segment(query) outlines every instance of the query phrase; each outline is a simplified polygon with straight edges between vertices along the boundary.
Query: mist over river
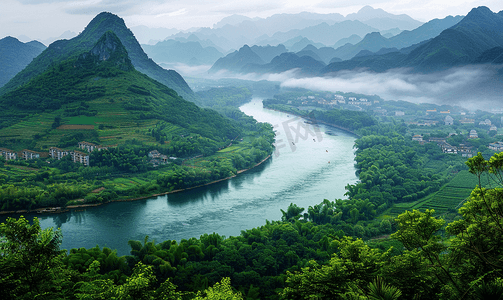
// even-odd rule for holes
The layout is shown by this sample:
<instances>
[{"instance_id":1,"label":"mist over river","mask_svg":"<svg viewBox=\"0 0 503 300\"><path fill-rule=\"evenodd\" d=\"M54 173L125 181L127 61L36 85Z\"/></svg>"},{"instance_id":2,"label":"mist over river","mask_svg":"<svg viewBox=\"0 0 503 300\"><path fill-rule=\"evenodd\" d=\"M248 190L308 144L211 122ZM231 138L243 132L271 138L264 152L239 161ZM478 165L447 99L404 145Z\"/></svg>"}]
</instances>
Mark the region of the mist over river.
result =
<instances>
[{"instance_id":1,"label":"mist over river","mask_svg":"<svg viewBox=\"0 0 503 300\"><path fill-rule=\"evenodd\" d=\"M63 238L62 249L99 246L117 249L118 255L125 255L130 253L129 240L143 240L148 235L150 239L159 242L167 240L180 240L215 232L226 237L239 235L241 231L263 225L268 220L280 220L282 215L280 209L286 210L291 202L306 209L327 199L345 198L345 185L356 182L353 145L355 137L348 133L321 125L317 127L304 123L302 119L284 113L263 109L261 98L256 98L239 108L261 122L267 122L273 125L277 131L277 152L264 163L229 180L201 188L132 202L117 202L79 211L73 210L66 213L51 215L24 215L30 220L35 216L40 217L42 228L57 227L62 228ZM0 221L4 221L6 217L1 217Z\"/></svg>"}]
</instances>

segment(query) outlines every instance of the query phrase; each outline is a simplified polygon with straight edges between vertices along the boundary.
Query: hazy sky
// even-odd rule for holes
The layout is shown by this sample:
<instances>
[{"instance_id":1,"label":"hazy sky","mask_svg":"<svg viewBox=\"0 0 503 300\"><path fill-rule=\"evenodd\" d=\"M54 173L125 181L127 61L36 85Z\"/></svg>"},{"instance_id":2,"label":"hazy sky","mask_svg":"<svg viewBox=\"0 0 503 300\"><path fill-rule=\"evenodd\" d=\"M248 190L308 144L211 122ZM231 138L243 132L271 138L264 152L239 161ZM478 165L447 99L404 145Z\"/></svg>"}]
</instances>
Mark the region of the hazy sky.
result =
<instances>
[{"instance_id":1,"label":"hazy sky","mask_svg":"<svg viewBox=\"0 0 503 300\"><path fill-rule=\"evenodd\" d=\"M143 25L150 27L160 27L186 29L193 27L210 27L224 17L233 14L239 14L251 17L266 17L279 13L297 13L303 11L322 13L339 13L345 16L350 13L356 12L364 6L369 5L375 8L381 8L388 12L395 14L407 14L417 20L426 21L436 18L442 18L448 15L465 15L474 7L485 5L495 12L503 11L503 0L313 0L309 1L301 0L255 0L251 1L219 0L207 1L201 0L47 0L0 0L0 37L25 35L33 39L46 39L52 37L57 37L68 30L78 33L83 30L93 17L104 10L118 15L124 19L128 27Z\"/></svg>"}]
</instances>

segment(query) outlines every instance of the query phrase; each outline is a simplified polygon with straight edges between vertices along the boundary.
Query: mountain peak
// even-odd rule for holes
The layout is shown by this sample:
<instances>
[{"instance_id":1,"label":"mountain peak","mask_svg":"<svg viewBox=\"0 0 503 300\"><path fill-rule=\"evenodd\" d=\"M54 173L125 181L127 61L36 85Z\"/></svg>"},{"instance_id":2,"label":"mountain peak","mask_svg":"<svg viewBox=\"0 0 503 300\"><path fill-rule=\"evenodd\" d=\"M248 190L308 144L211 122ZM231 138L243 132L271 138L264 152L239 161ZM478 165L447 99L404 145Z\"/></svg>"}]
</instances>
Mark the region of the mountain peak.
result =
<instances>
[{"instance_id":1,"label":"mountain peak","mask_svg":"<svg viewBox=\"0 0 503 300\"><path fill-rule=\"evenodd\" d=\"M112 31L106 31L96 43L94 47L88 52L81 55L79 59L81 61L89 60L93 61L97 65L104 65L112 67L116 67L124 71L130 71L134 69L134 68L128 55L127 51L116 34Z\"/></svg>"},{"instance_id":2,"label":"mountain peak","mask_svg":"<svg viewBox=\"0 0 503 300\"><path fill-rule=\"evenodd\" d=\"M113 31L106 31L103 35L98 41L94 47L90 51L93 56L98 56L100 60L107 60L111 57L114 52L119 51L125 53L127 53L119 38L115 34Z\"/></svg>"},{"instance_id":3,"label":"mountain peak","mask_svg":"<svg viewBox=\"0 0 503 300\"><path fill-rule=\"evenodd\" d=\"M124 20L118 16L109 12L101 12L93 18L90 22L86 27L86 29L91 29L95 27L96 26L101 26L105 25L105 27L107 23L118 23L118 25L122 25L122 26L126 27ZM102 23L107 22L104 24Z\"/></svg>"}]
</instances>

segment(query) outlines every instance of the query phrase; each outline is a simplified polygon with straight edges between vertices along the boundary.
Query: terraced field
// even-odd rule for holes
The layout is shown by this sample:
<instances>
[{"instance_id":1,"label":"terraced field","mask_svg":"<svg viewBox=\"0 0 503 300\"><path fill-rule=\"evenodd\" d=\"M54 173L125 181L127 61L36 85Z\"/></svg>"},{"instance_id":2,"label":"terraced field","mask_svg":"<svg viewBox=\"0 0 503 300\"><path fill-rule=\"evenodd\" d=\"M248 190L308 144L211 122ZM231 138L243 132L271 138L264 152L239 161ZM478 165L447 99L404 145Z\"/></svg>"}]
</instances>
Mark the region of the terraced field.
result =
<instances>
[{"instance_id":1,"label":"terraced field","mask_svg":"<svg viewBox=\"0 0 503 300\"><path fill-rule=\"evenodd\" d=\"M427 209L434 209L437 214L443 214L449 211L456 211L469 196L472 191L479 183L477 177L467 171L461 171L448 183L442 187L441 187L439 191L416 201L407 203L400 203L396 204L385 212L384 215L395 217L407 210L417 209L423 211ZM483 186L490 186L488 178L482 178Z\"/></svg>"}]
</instances>

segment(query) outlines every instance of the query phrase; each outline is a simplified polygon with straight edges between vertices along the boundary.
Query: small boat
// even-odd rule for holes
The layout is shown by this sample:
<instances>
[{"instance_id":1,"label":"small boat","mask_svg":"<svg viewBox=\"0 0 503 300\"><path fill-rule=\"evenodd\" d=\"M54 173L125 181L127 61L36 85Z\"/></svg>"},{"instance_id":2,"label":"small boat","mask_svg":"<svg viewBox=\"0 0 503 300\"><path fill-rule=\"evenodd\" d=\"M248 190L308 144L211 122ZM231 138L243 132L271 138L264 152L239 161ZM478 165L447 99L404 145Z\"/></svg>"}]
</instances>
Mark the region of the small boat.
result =
<instances>
[{"instance_id":1,"label":"small boat","mask_svg":"<svg viewBox=\"0 0 503 300\"><path fill-rule=\"evenodd\" d=\"M337 134L332 131L328 130L324 132L326 133L325 134L333 136L337 136Z\"/></svg>"}]
</instances>

